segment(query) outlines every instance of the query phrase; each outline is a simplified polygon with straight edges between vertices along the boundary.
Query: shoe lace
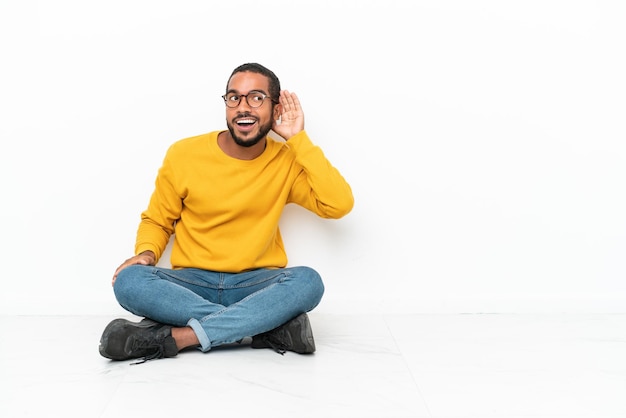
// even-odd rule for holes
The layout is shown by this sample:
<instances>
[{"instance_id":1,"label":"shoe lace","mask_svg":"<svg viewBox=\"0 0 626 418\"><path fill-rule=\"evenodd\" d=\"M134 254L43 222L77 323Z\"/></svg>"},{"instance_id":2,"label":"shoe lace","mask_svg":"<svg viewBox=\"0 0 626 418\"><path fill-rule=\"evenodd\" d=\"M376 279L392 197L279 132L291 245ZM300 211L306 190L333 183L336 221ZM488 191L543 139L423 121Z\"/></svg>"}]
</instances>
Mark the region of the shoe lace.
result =
<instances>
[{"instance_id":1,"label":"shoe lace","mask_svg":"<svg viewBox=\"0 0 626 418\"><path fill-rule=\"evenodd\" d=\"M272 338L272 335L265 335L262 337L262 341L275 351L275 352L279 354L284 355L287 350L287 346L280 339L276 338Z\"/></svg>"},{"instance_id":2,"label":"shoe lace","mask_svg":"<svg viewBox=\"0 0 626 418\"><path fill-rule=\"evenodd\" d=\"M156 359L160 359L165 357L165 348L163 339L157 339L153 338L148 340L144 339L140 339L133 341L132 348L133 351L138 350L155 350L149 354L145 356L139 361L130 364L132 365L145 363L147 361Z\"/></svg>"}]
</instances>

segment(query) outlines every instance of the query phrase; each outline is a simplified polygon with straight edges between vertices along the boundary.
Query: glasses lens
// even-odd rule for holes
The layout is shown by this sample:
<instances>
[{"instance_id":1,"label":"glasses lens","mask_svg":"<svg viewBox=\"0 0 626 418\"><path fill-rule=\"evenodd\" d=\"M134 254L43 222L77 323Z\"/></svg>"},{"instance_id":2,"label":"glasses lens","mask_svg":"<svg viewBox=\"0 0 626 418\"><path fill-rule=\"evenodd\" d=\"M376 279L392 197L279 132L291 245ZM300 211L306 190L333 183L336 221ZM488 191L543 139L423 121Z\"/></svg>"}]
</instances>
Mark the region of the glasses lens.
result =
<instances>
[{"instance_id":1,"label":"glasses lens","mask_svg":"<svg viewBox=\"0 0 626 418\"><path fill-rule=\"evenodd\" d=\"M223 98L227 107L229 107L233 108L238 106L241 98L242 97L234 93L229 93L225 95L224 94Z\"/></svg>"},{"instance_id":2,"label":"glasses lens","mask_svg":"<svg viewBox=\"0 0 626 418\"><path fill-rule=\"evenodd\" d=\"M261 106L266 96L264 94L260 93L249 93L246 98L248 103L250 107L257 108Z\"/></svg>"}]
</instances>

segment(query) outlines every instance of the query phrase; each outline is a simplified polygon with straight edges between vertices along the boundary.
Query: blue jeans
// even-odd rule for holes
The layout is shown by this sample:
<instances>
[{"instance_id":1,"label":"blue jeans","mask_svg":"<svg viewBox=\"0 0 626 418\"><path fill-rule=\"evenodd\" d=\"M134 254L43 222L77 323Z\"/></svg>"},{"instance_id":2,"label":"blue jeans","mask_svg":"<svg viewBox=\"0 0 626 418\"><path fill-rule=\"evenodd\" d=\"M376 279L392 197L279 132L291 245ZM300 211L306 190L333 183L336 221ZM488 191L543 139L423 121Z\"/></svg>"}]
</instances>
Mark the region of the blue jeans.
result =
<instances>
[{"instance_id":1,"label":"blue jeans","mask_svg":"<svg viewBox=\"0 0 626 418\"><path fill-rule=\"evenodd\" d=\"M190 268L176 270L145 265L132 265L120 271L114 284L114 293L121 306L133 314L177 327L190 326L199 340L202 351L208 351L213 347L230 343L271 330L300 314L311 310L318 305L324 292L324 285L318 273L309 267L296 267L276 269L261 269L233 274Z\"/></svg>"}]
</instances>

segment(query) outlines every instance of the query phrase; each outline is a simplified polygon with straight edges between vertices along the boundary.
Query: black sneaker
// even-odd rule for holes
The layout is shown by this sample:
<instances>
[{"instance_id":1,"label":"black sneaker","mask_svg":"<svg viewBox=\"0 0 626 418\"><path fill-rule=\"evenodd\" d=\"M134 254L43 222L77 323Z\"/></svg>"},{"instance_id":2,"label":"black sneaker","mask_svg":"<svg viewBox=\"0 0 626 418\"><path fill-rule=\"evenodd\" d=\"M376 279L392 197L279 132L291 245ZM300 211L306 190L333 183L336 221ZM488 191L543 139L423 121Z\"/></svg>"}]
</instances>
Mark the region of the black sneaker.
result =
<instances>
[{"instance_id":1,"label":"black sneaker","mask_svg":"<svg viewBox=\"0 0 626 418\"><path fill-rule=\"evenodd\" d=\"M282 325L272 330L253 337L251 345L252 348L271 348L281 355L288 351L292 351L301 354L309 354L315 352L315 344L309 319L306 313L303 313Z\"/></svg>"},{"instance_id":2,"label":"black sneaker","mask_svg":"<svg viewBox=\"0 0 626 418\"><path fill-rule=\"evenodd\" d=\"M178 350L175 341L171 335L171 326L166 325L147 319L145 319L138 323L131 322L125 319L116 319L108 324L103 333L100 342L99 351L102 356L114 360L125 360L144 357L140 364L149 360L177 356Z\"/></svg>"}]
</instances>

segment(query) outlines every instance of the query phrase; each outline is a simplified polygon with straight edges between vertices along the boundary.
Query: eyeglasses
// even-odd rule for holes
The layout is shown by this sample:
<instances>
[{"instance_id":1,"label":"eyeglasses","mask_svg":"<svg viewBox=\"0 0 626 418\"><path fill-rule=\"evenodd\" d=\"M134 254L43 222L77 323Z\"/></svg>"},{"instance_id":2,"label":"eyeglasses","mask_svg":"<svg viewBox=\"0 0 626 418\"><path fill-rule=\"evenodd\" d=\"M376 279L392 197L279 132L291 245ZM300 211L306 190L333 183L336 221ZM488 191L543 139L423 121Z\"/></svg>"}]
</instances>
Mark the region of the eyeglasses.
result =
<instances>
[{"instance_id":1,"label":"eyeglasses","mask_svg":"<svg viewBox=\"0 0 626 418\"><path fill-rule=\"evenodd\" d=\"M273 103L278 103L265 94L260 92L250 92L245 95L232 92L224 95L221 97L224 99L226 106L230 108L234 108L238 107L240 103L242 98L245 97L247 104L252 108L257 108L262 106L265 100L265 99L269 98Z\"/></svg>"}]
</instances>

